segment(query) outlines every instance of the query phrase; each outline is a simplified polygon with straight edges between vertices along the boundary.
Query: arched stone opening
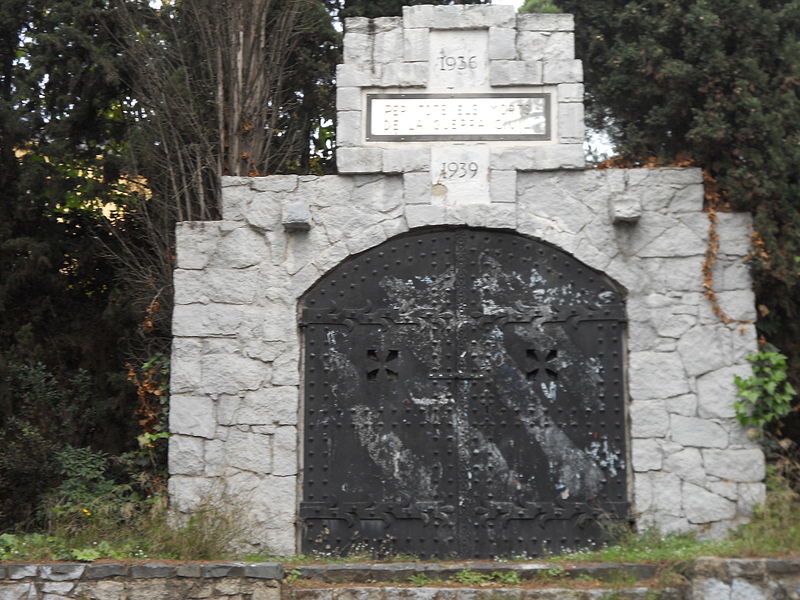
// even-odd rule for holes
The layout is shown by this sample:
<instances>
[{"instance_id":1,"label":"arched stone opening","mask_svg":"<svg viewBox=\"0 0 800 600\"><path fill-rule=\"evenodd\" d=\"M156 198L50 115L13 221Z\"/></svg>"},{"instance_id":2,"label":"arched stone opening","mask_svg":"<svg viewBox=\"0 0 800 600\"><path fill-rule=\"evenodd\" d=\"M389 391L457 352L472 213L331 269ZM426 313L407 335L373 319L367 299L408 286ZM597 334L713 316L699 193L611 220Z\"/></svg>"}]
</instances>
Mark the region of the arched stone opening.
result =
<instances>
[{"instance_id":1,"label":"arched stone opening","mask_svg":"<svg viewBox=\"0 0 800 600\"><path fill-rule=\"evenodd\" d=\"M462 227L414 230L345 260L315 283L300 301L304 337L303 468L300 512L302 551L476 557L530 555L596 545L606 537L602 519L627 519L629 507L624 368L624 291L607 277L551 245L512 232Z\"/></svg>"}]
</instances>

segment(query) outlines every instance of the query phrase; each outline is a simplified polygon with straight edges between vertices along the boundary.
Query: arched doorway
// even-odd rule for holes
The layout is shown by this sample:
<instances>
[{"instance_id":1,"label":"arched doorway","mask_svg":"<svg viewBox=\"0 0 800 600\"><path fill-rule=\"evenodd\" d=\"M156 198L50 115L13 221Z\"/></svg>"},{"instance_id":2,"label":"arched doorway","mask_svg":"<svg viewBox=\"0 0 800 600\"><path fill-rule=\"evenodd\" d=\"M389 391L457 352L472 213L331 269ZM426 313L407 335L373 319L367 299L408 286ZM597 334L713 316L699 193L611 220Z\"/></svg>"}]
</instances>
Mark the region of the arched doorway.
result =
<instances>
[{"instance_id":1,"label":"arched doorway","mask_svg":"<svg viewBox=\"0 0 800 600\"><path fill-rule=\"evenodd\" d=\"M301 513L303 552L364 552L445 557L535 556L564 549L593 546L605 536L599 518L626 518L628 507L623 367L624 303L620 289L606 277L550 245L507 232L461 228L416 232L395 238L350 259L327 274L303 297L301 321L305 344L304 465Z\"/></svg>"}]
</instances>

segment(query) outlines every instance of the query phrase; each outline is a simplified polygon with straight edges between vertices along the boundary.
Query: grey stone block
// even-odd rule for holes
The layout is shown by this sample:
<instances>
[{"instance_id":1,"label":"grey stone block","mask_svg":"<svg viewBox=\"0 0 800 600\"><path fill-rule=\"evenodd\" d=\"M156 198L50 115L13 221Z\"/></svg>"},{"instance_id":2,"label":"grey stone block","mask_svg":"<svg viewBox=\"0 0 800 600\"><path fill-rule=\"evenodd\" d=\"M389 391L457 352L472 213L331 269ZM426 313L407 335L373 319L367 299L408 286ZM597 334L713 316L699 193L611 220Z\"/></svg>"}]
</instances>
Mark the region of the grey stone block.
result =
<instances>
[{"instance_id":1,"label":"grey stone block","mask_svg":"<svg viewBox=\"0 0 800 600\"><path fill-rule=\"evenodd\" d=\"M124 577L128 576L128 565L117 563L95 563L87 565L83 578L89 580L94 580L107 579L115 577Z\"/></svg>"},{"instance_id":2,"label":"grey stone block","mask_svg":"<svg viewBox=\"0 0 800 600\"><path fill-rule=\"evenodd\" d=\"M634 470L638 472L656 470L661 470L663 463L663 453L660 445L656 439L634 439L631 441L632 447L632 462Z\"/></svg>"},{"instance_id":3,"label":"grey stone block","mask_svg":"<svg viewBox=\"0 0 800 600\"><path fill-rule=\"evenodd\" d=\"M490 195L492 203L516 203L517 199L517 174L516 170L506 170L490 169Z\"/></svg>"},{"instance_id":4,"label":"grey stone block","mask_svg":"<svg viewBox=\"0 0 800 600\"><path fill-rule=\"evenodd\" d=\"M610 211L613 223L635 223L641 218L643 211L642 203L638 195L630 194L612 194L610 197Z\"/></svg>"},{"instance_id":5,"label":"grey stone block","mask_svg":"<svg viewBox=\"0 0 800 600\"><path fill-rule=\"evenodd\" d=\"M528 60L558 61L565 60L571 60L575 58L574 47L574 35L569 32L544 32L520 31L517 37L517 53L520 58Z\"/></svg>"},{"instance_id":6,"label":"grey stone block","mask_svg":"<svg viewBox=\"0 0 800 600\"><path fill-rule=\"evenodd\" d=\"M360 111L341 111L337 112L337 135L336 142L338 147L351 147L363 145L364 139L362 128L362 112Z\"/></svg>"},{"instance_id":7,"label":"grey stone block","mask_svg":"<svg viewBox=\"0 0 800 600\"><path fill-rule=\"evenodd\" d=\"M214 403L210 398L202 396L186 396L173 394L170 398L169 427L171 432L186 435L212 439L215 434L217 421L214 408Z\"/></svg>"},{"instance_id":8,"label":"grey stone block","mask_svg":"<svg viewBox=\"0 0 800 600\"><path fill-rule=\"evenodd\" d=\"M734 418L736 413L733 405L736 398L737 389L735 383L735 376L746 378L753 374L749 363L736 366L722 368L704 375L697 380L698 412L700 417L709 418ZM712 347L707 347L706 352L710 353L714 351Z\"/></svg>"},{"instance_id":9,"label":"grey stone block","mask_svg":"<svg viewBox=\"0 0 800 600\"><path fill-rule=\"evenodd\" d=\"M402 51L404 47L404 41L403 30L400 28L393 28L382 32L376 33L374 39L374 45L373 60L377 62L386 63L395 63L401 61L403 57ZM381 19L374 19L377 21Z\"/></svg>"},{"instance_id":10,"label":"grey stone block","mask_svg":"<svg viewBox=\"0 0 800 600\"><path fill-rule=\"evenodd\" d=\"M494 87L512 86L521 85L538 85L542 83L542 62L533 60L490 60L489 72L490 84Z\"/></svg>"},{"instance_id":11,"label":"grey stone block","mask_svg":"<svg viewBox=\"0 0 800 600\"><path fill-rule=\"evenodd\" d=\"M293 192L298 188L299 178L297 175L270 175L272 176L250 178L250 186L254 191L261 192Z\"/></svg>"},{"instance_id":12,"label":"grey stone block","mask_svg":"<svg viewBox=\"0 0 800 600\"><path fill-rule=\"evenodd\" d=\"M22 584L8 585L4 585L0 586L0 600L32 600L37 598L36 588L33 583L20 583Z\"/></svg>"},{"instance_id":13,"label":"grey stone block","mask_svg":"<svg viewBox=\"0 0 800 600\"><path fill-rule=\"evenodd\" d=\"M676 352L632 352L630 356L629 370L630 388L631 397L634 401L643 400L662 399L685 394L691 390L680 358Z\"/></svg>"},{"instance_id":14,"label":"grey stone block","mask_svg":"<svg viewBox=\"0 0 800 600\"><path fill-rule=\"evenodd\" d=\"M765 475L764 453L759 449L753 448L751 449L729 449L719 450L709 449L703 450L703 456L705 467L708 473L722 479L740 482L761 482Z\"/></svg>"},{"instance_id":15,"label":"grey stone block","mask_svg":"<svg viewBox=\"0 0 800 600\"><path fill-rule=\"evenodd\" d=\"M361 87L376 86L380 85L382 69L381 65L369 64L337 64L336 74L337 86L348 87Z\"/></svg>"},{"instance_id":16,"label":"grey stone block","mask_svg":"<svg viewBox=\"0 0 800 600\"><path fill-rule=\"evenodd\" d=\"M403 174L403 189L404 201L406 205L422 205L431 203L431 177L429 172L407 172ZM423 153L429 155L428 151Z\"/></svg>"},{"instance_id":17,"label":"grey stone block","mask_svg":"<svg viewBox=\"0 0 800 600\"><path fill-rule=\"evenodd\" d=\"M61 564L41 565L39 575L43 579L53 581L63 581L80 579L87 565L78 563L59 563Z\"/></svg>"},{"instance_id":18,"label":"grey stone block","mask_svg":"<svg viewBox=\"0 0 800 600\"><path fill-rule=\"evenodd\" d=\"M311 227L311 216L309 206L305 199L300 199L285 203L283 209L282 223L286 232L295 232L308 231Z\"/></svg>"},{"instance_id":19,"label":"grey stone block","mask_svg":"<svg viewBox=\"0 0 800 600\"><path fill-rule=\"evenodd\" d=\"M576 83L582 83L583 79L583 69L581 60L543 60L542 83L547 84Z\"/></svg>"},{"instance_id":20,"label":"grey stone block","mask_svg":"<svg viewBox=\"0 0 800 600\"><path fill-rule=\"evenodd\" d=\"M692 483L683 482L683 504L688 520L693 523L706 523L734 518L736 511L735 503Z\"/></svg>"},{"instance_id":21,"label":"grey stone block","mask_svg":"<svg viewBox=\"0 0 800 600\"><path fill-rule=\"evenodd\" d=\"M382 165L384 173L405 173L413 171L418 172L427 172L430 168L430 153L427 148L413 147L402 147L384 148Z\"/></svg>"},{"instance_id":22,"label":"grey stone block","mask_svg":"<svg viewBox=\"0 0 800 600\"><path fill-rule=\"evenodd\" d=\"M6 566L8 578L12 580L17 580L25 578L38 576L39 570L38 565L32 564L10 564Z\"/></svg>"},{"instance_id":23,"label":"grey stone block","mask_svg":"<svg viewBox=\"0 0 800 600\"><path fill-rule=\"evenodd\" d=\"M336 98L336 105L337 111L362 111L362 102L361 89L357 87L337 87Z\"/></svg>"},{"instance_id":24,"label":"grey stone block","mask_svg":"<svg viewBox=\"0 0 800 600\"><path fill-rule=\"evenodd\" d=\"M183 222L177 223L176 228L177 268L186 269L202 269L206 267L219 241L220 231L220 222Z\"/></svg>"},{"instance_id":25,"label":"grey stone block","mask_svg":"<svg viewBox=\"0 0 800 600\"><path fill-rule=\"evenodd\" d=\"M199 438L179 435L172 435L169 439L169 448L168 465L170 474L193 475L202 475L204 471L203 439Z\"/></svg>"},{"instance_id":26,"label":"grey stone block","mask_svg":"<svg viewBox=\"0 0 800 600\"><path fill-rule=\"evenodd\" d=\"M405 62L425 62L429 60L429 56L430 30L426 28L417 28L413 29L404 29L403 34L403 57Z\"/></svg>"},{"instance_id":27,"label":"grey stone block","mask_svg":"<svg viewBox=\"0 0 800 600\"><path fill-rule=\"evenodd\" d=\"M238 176L220 176L220 187L223 188L239 186L249 186L252 178L248 177Z\"/></svg>"},{"instance_id":28,"label":"grey stone block","mask_svg":"<svg viewBox=\"0 0 800 600\"><path fill-rule=\"evenodd\" d=\"M418 28L427 27L437 29L472 29L496 26L503 27L514 27L516 18L515 10L512 6L498 5L473 5L439 6L422 5L420 6L403 7L403 23L406 28Z\"/></svg>"},{"instance_id":29,"label":"grey stone block","mask_svg":"<svg viewBox=\"0 0 800 600\"><path fill-rule=\"evenodd\" d=\"M574 16L571 14L546 14L544 13L530 14L521 13L517 15L517 29L525 31L574 31Z\"/></svg>"},{"instance_id":30,"label":"grey stone block","mask_svg":"<svg viewBox=\"0 0 800 600\"><path fill-rule=\"evenodd\" d=\"M344 36L344 46L343 55L345 63L351 64L356 63L365 63L372 60L373 52L372 52L374 36L363 33L346 32Z\"/></svg>"},{"instance_id":31,"label":"grey stone block","mask_svg":"<svg viewBox=\"0 0 800 600\"><path fill-rule=\"evenodd\" d=\"M702 448L725 448L728 444L728 435L724 428L717 423L709 420L673 414L669 416L671 440L681 445Z\"/></svg>"},{"instance_id":32,"label":"grey stone block","mask_svg":"<svg viewBox=\"0 0 800 600\"><path fill-rule=\"evenodd\" d=\"M493 149L491 155L491 168L505 170L514 169L523 170L581 169L585 167L585 157L582 146L578 144L564 145L521 147L511 149Z\"/></svg>"},{"instance_id":33,"label":"grey stone block","mask_svg":"<svg viewBox=\"0 0 800 600\"><path fill-rule=\"evenodd\" d=\"M349 17L344 19L344 30L348 33L358 33L365 34L370 32L371 27L369 18L361 17Z\"/></svg>"},{"instance_id":34,"label":"grey stone block","mask_svg":"<svg viewBox=\"0 0 800 600\"><path fill-rule=\"evenodd\" d=\"M766 572L770 574L782 575L791 574L800 574L800 560L796 559L767 558L765 561Z\"/></svg>"},{"instance_id":35,"label":"grey stone block","mask_svg":"<svg viewBox=\"0 0 800 600\"><path fill-rule=\"evenodd\" d=\"M175 577L176 571L176 567L168 564L152 562L153 563L135 564L130 566L130 574L132 578L142 579Z\"/></svg>"},{"instance_id":36,"label":"grey stone block","mask_svg":"<svg viewBox=\"0 0 800 600\"><path fill-rule=\"evenodd\" d=\"M427 62L399 63L387 63L382 70L382 76L379 85L383 87L425 87L428 82L429 71Z\"/></svg>"},{"instance_id":37,"label":"grey stone block","mask_svg":"<svg viewBox=\"0 0 800 600\"><path fill-rule=\"evenodd\" d=\"M560 102L584 102L584 85L580 83L564 83L557 86L557 100Z\"/></svg>"},{"instance_id":38,"label":"grey stone block","mask_svg":"<svg viewBox=\"0 0 800 600\"><path fill-rule=\"evenodd\" d=\"M377 17L372 20L373 31L377 34L389 32L399 29L403 26L403 22L402 17Z\"/></svg>"},{"instance_id":39,"label":"grey stone block","mask_svg":"<svg viewBox=\"0 0 800 600\"><path fill-rule=\"evenodd\" d=\"M67 595L74 589L76 584L72 581L52 582L44 582L41 586L40 590L43 594L43 600L71 600Z\"/></svg>"},{"instance_id":40,"label":"grey stone block","mask_svg":"<svg viewBox=\"0 0 800 600\"><path fill-rule=\"evenodd\" d=\"M633 401L630 406L631 428L631 436L635 438L660 438L665 436L669 429L668 415L665 408L663 401L657 400L648 400L644 401Z\"/></svg>"},{"instance_id":41,"label":"grey stone block","mask_svg":"<svg viewBox=\"0 0 800 600\"><path fill-rule=\"evenodd\" d=\"M514 28L489 27L489 60L513 60L517 59L517 46L516 48L517 33Z\"/></svg>"},{"instance_id":42,"label":"grey stone block","mask_svg":"<svg viewBox=\"0 0 800 600\"><path fill-rule=\"evenodd\" d=\"M336 155L338 172L345 173L380 173L382 170L383 149L379 148L338 148Z\"/></svg>"},{"instance_id":43,"label":"grey stone block","mask_svg":"<svg viewBox=\"0 0 800 600\"><path fill-rule=\"evenodd\" d=\"M447 223L447 215L444 207L420 204L407 204L405 208L405 216L409 228L421 227L429 225L433 225Z\"/></svg>"},{"instance_id":44,"label":"grey stone block","mask_svg":"<svg viewBox=\"0 0 800 600\"><path fill-rule=\"evenodd\" d=\"M297 428L293 426L283 426L276 429L273 436L272 453L273 457L272 474L278 476L285 476L296 475L298 472L298 451Z\"/></svg>"},{"instance_id":45,"label":"grey stone block","mask_svg":"<svg viewBox=\"0 0 800 600\"><path fill-rule=\"evenodd\" d=\"M686 448L682 450L669 455L664 462L663 467L665 471L676 474L685 482L689 482L699 484L705 483L707 479L700 450L696 448Z\"/></svg>"},{"instance_id":46,"label":"grey stone block","mask_svg":"<svg viewBox=\"0 0 800 600\"><path fill-rule=\"evenodd\" d=\"M240 563L211 563L202 565L201 570L201 576L205 578L241 577L244 576L246 568L244 564Z\"/></svg>"},{"instance_id":47,"label":"grey stone block","mask_svg":"<svg viewBox=\"0 0 800 600\"><path fill-rule=\"evenodd\" d=\"M448 209L448 223L463 223L469 226L506 229L515 229L517 225L517 208L515 203L496 203L488 205L484 204L458 205Z\"/></svg>"},{"instance_id":48,"label":"grey stone block","mask_svg":"<svg viewBox=\"0 0 800 600\"><path fill-rule=\"evenodd\" d=\"M272 562L265 562L261 563L254 563L246 565L245 570L245 576L247 577L261 579L272 579L279 580L283 578L284 572L283 566L281 564Z\"/></svg>"},{"instance_id":49,"label":"grey stone block","mask_svg":"<svg viewBox=\"0 0 800 600\"><path fill-rule=\"evenodd\" d=\"M584 107L583 103L569 103L559 102L557 110L558 128L559 137L562 143L572 141L582 142L584 138Z\"/></svg>"},{"instance_id":50,"label":"grey stone block","mask_svg":"<svg viewBox=\"0 0 800 600\"><path fill-rule=\"evenodd\" d=\"M195 563L189 563L187 564L183 564L177 567L176 576L179 577L196 578L200 578L202 573L202 569L203 565Z\"/></svg>"},{"instance_id":51,"label":"grey stone block","mask_svg":"<svg viewBox=\"0 0 800 600\"><path fill-rule=\"evenodd\" d=\"M404 6L402 10L403 26L406 28L431 28L433 19L433 5L418 5L416 6Z\"/></svg>"}]
</instances>

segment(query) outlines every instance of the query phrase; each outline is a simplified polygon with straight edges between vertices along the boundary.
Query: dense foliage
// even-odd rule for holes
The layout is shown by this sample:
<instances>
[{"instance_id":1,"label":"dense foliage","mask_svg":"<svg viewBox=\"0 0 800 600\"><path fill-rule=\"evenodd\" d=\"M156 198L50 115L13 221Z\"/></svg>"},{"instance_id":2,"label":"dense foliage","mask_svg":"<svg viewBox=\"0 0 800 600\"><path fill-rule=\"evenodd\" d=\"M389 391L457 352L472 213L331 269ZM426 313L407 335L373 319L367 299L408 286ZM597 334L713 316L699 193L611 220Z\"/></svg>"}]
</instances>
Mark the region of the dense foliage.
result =
<instances>
[{"instance_id":1,"label":"dense foliage","mask_svg":"<svg viewBox=\"0 0 800 600\"><path fill-rule=\"evenodd\" d=\"M322 173L333 171L335 66L341 59L341 36L334 23L345 16L399 16L401 1L321 0L185 0L152 4L146 0L4 0L0 5L0 287L0 527L43 527L53 515L87 503L88 495L103 496L113 505L130 503L157 492L163 481L175 221L218 218L220 175L260 175L279 172Z\"/></svg>"},{"instance_id":2,"label":"dense foliage","mask_svg":"<svg viewBox=\"0 0 800 600\"><path fill-rule=\"evenodd\" d=\"M133 396L125 380L123 351L135 321L115 284L118 274L97 240L108 237L96 216L100 203L114 195L107 183L120 169L114 149L126 129L118 108L127 91L120 75L125 72L109 38L114 29L100 0L54 3L18 0L0 3L0 184L3 194L0 203L0 448L0 523L8 525L35 517L40 499L59 478L57 455L67 447L89 445L116 453L126 448L136 427L130 408Z\"/></svg>"},{"instance_id":3,"label":"dense foliage","mask_svg":"<svg viewBox=\"0 0 800 600\"><path fill-rule=\"evenodd\" d=\"M0 298L0 529L42 526L54 511L86 504L87 491L124 506L157 491L165 465L163 452L169 347L175 221L217 217L220 175L323 172L333 171L334 67L340 60L340 34L334 24L346 16L398 16L403 4L449 4L452 0L177 0L158 7L145 0L2 0L0 8ZM526 8L547 13L562 8L576 14L578 50L584 61L591 124L609 131L618 150L630 161L689 159L712 173L727 204L753 212L759 237L754 251L762 332L789 357L795 383L800 365L800 99L800 1L781 0L527 0ZM234 82L229 76L244 53L216 51L230 35L243 28L249 33L241 39L264 60L241 66L248 79Z\"/></svg>"},{"instance_id":4,"label":"dense foliage","mask_svg":"<svg viewBox=\"0 0 800 600\"><path fill-rule=\"evenodd\" d=\"M560 8L575 15L577 54L584 62L589 125L609 132L617 151L631 164L689 162L705 169L715 181L721 198L720 208L751 211L756 231L751 259L755 274L760 333L790 357L790 377L800 381L800 3L796 0L555 0Z\"/></svg>"}]
</instances>

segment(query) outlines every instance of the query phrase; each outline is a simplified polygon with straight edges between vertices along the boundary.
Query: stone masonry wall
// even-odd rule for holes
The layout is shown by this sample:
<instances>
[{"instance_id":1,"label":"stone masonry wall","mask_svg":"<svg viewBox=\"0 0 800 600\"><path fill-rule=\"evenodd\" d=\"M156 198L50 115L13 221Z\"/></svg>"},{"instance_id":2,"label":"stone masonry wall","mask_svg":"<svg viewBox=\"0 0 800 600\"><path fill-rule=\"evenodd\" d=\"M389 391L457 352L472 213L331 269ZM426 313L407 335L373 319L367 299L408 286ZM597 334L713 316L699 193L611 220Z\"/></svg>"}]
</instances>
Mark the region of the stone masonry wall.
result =
<instances>
[{"instance_id":1,"label":"stone masonry wall","mask_svg":"<svg viewBox=\"0 0 800 600\"><path fill-rule=\"evenodd\" d=\"M78 563L55 563L51 564L0 564L0 600L198 600L202 599L225 600L280 600L280 580L283 574L282 567L275 563L251 563L171 564L155 563L135 564L111 563L86 564Z\"/></svg>"},{"instance_id":2,"label":"stone masonry wall","mask_svg":"<svg viewBox=\"0 0 800 600\"><path fill-rule=\"evenodd\" d=\"M702 174L694 168L533 172L519 172L514 201L450 208L415 203L414 192L399 175L281 176L225 179L223 221L181 223L178 228L170 451L170 491L175 507L186 512L205 499L225 495L241 503L254 528L251 542L279 553L294 554L297 488L301 474L298 421L302 400L300 373L301 340L297 324L297 300L319 277L346 258L418 226L461 225L508 229L552 243L616 280L627 290L629 411L633 502L641 524L653 524L667 531L695 529L716 534L748 515L753 505L763 499L764 456L733 419L733 375L750 373L745 356L756 348L753 325L723 325L703 295L702 266L709 220L702 210ZM750 223L748 215L720 213L720 256L715 279L723 308L735 319L754 319L754 301L746 262ZM282 223L298 211L298 202L308 215L309 231L289 233Z\"/></svg>"},{"instance_id":3,"label":"stone masonry wall","mask_svg":"<svg viewBox=\"0 0 800 600\"><path fill-rule=\"evenodd\" d=\"M455 563L323 564L291 568L291 578L303 580L301 586L282 576L289 566L272 563L178 563L174 564L152 563L139 564L107 563L88 564L60 563L43 564L23 563L0 564L0 600L323 600L351 600L355 598L386 600L552 600L636 599L641 600L795 600L800 597L800 559L733 559L701 558L680 568L685 581L666 588L659 586L656 577L663 566L644 564L598 564L564 565L558 588L534 586L472 587L409 587L410 578L423 575L432 581L450 579L467 567L486 574L498 571L512 573L525 582L540 579L552 585L552 564L510 563ZM587 581L597 580L598 587L586 588ZM577 579L582 581L581 590L570 584ZM612 587L601 587L606 582L616 582ZM619 586L621 581L629 582L626 587Z\"/></svg>"},{"instance_id":4,"label":"stone masonry wall","mask_svg":"<svg viewBox=\"0 0 800 600\"><path fill-rule=\"evenodd\" d=\"M514 231L552 244L616 280L627 292L628 470L637 522L670 531L696 530L715 536L745 517L764 496L764 457L734 420L734 376L751 373L745 357L757 348L753 324L722 324L703 294L702 267L710 223L703 209L702 173L695 169L584 170L582 65L574 57L571 15L516 15L510 6L406 6L402 18L346 20L345 63L338 68L338 164L341 175L224 178L222 221L178 224L170 425L170 492L174 507L186 513L206 500L232 502L252 527L249 543L289 555L297 551L295 526L302 469L298 440L302 439L301 337L297 324L298 299L324 274L347 258L408 231L423 227L464 225ZM365 137L366 94L376 92L478 95L515 92L550 94L552 135L548 140L446 142L367 141ZM754 298L745 257L749 247L750 221L748 214L719 214L720 258L715 267L715 285L723 309L736 320L755 320ZM459 74L436 66L443 55L469 55L475 66ZM448 177L441 164L474 165L474 177Z\"/></svg>"},{"instance_id":5,"label":"stone masonry wall","mask_svg":"<svg viewBox=\"0 0 800 600\"><path fill-rule=\"evenodd\" d=\"M430 178L430 144L364 142L363 94L367 91L388 93L395 92L433 93L452 92L509 92L532 86L554 93L553 122L557 124L553 143L530 142L511 149L502 144L485 144L487 159L491 166L491 186L500 188L515 175L515 168L572 168L584 166L583 141L584 137L583 74L581 61L574 59L574 20L571 14L517 14L512 6L457 6L404 6L403 17L369 18L352 18L345 20L344 63L337 68L337 165L340 173L405 173L422 187ZM476 69L475 75L460 83L438 72L432 51L432 37L474 35L472 52L489 54L486 69Z\"/></svg>"}]
</instances>

